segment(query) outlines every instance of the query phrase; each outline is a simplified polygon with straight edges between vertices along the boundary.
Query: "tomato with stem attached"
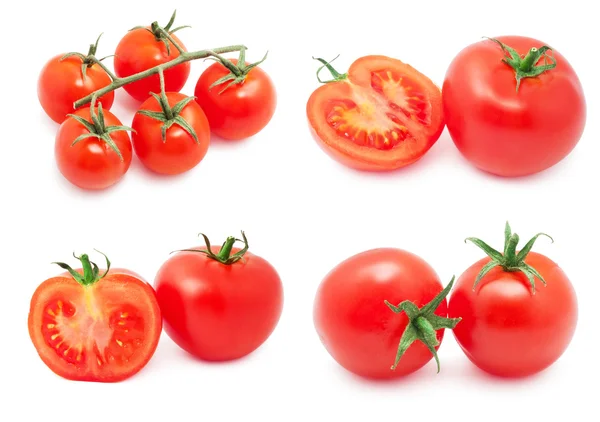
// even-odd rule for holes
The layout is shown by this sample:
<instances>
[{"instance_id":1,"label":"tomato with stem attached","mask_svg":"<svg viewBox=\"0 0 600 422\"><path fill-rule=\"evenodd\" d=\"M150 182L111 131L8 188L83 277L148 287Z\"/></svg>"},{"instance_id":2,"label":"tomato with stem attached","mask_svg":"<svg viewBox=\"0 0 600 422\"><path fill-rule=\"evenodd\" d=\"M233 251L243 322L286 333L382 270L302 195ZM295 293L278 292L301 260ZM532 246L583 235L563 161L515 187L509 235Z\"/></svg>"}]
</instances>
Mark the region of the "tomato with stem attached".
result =
<instances>
[{"instance_id":1,"label":"tomato with stem attached","mask_svg":"<svg viewBox=\"0 0 600 422\"><path fill-rule=\"evenodd\" d=\"M208 67L201 75L196 84L194 94L198 103L206 113L212 133L226 140L241 140L252 136L264 129L271 120L276 110L277 98L276 92L273 82L267 73L258 66L266 60L266 56L258 62L249 64L245 61L245 49L241 48L239 59L228 60L222 57L215 58L217 62Z\"/></svg>"},{"instance_id":2,"label":"tomato with stem attached","mask_svg":"<svg viewBox=\"0 0 600 422\"><path fill-rule=\"evenodd\" d=\"M581 83L576 73L565 57L555 50L533 38L518 36L505 36L485 40L467 46L454 59L447 70L443 85L443 106L449 133L455 145L466 160L480 170L502 177L514 177L527 176L549 169L564 159L577 145L583 133L586 119L586 103Z\"/></svg>"},{"instance_id":3,"label":"tomato with stem attached","mask_svg":"<svg viewBox=\"0 0 600 422\"><path fill-rule=\"evenodd\" d=\"M346 74L340 74L324 59L316 59L323 63L317 73L317 78L323 84L310 95L306 109L311 132L320 147L333 158L345 165L355 169L367 171L392 171L411 164L422 158L438 140L444 128L441 91L429 78L411 66L399 60L383 56L364 56L355 61ZM329 81L322 81L318 73L326 67L334 78Z\"/></svg>"},{"instance_id":4,"label":"tomato with stem attached","mask_svg":"<svg viewBox=\"0 0 600 422\"><path fill-rule=\"evenodd\" d=\"M101 64L102 59L96 59L95 55L100 37L95 44L90 45L87 57L80 53L69 53L55 56L44 65L38 78L37 91L39 101L45 113L55 122L61 123L66 119L67 115L75 111L74 104L77 100L111 84L112 80ZM102 104L105 110L109 110L112 106L114 101L114 92L111 91L96 100Z\"/></svg>"},{"instance_id":5,"label":"tomato with stem attached","mask_svg":"<svg viewBox=\"0 0 600 422\"><path fill-rule=\"evenodd\" d=\"M424 259L408 251L392 248L378 248L359 253L341 262L326 275L319 286L314 302L314 322L317 333L325 348L337 363L350 372L363 377L377 379L387 379L398 378L417 371L434 357L440 370L437 352L443 339L445 328L453 329L460 321L460 317L448 319L446 296L452 287L454 277L445 289L434 270Z\"/></svg>"},{"instance_id":6,"label":"tomato with stem attached","mask_svg":"<svg viewBox=\"0 0 600 422\"><path fill-rule=\"evenodd\" d=\"M449 299L449 316L460 316L463 320L453 331L454 335L465 354L480 369L494 375L504 377L522 377L532 375L549 367L565 352L575 332L578 310L576 294L568 277L556 263L544 255L531 251L535 241L543 232L536 235L518 252L519 235L512 233L510 226L506 222L504 252L499 252L478 238L467 238L484 251L489 256L474 263L458 278L455 289ZM542 283L543 288L536 288L536 279Z\"/></svg>"},{"instance_id":7,"label":"tomato with stem attached","mask_svg":"<svg viewBox=\"0 0 600 422\"><path fill-rule=\"evenodd\" d=\"M44 281L36 289L31 299L28 320L28 329L31 340L41 360L56 374L66 379L77 381L116 382L128 379L143 369L152 357L157 347L162 329L162 323L160 309L152 286L137 274L127 269L111 268L110 261L106 257L106 270L100 271L97 265L89 260L88 255L84 254L76 258L81 262L81 268L75 269L64 263L55 263L67 271Z\"/></svg>"},{"instance_id":8,"label":"tomato with stem attached","mask_svg":"<svg viewBox=\"0 0 600 422\"><path fill-rule=\"evenodd\" d=\"M177 252L161 266L156 276L154 285L163 314L165 331L178 346L197 358L210 361L228 361L246 356L261 346L272 334L281 316L283 304L283 285L277 272L267 260L250 252L246 236L242 231L244 247L240 249L234 245L238 239L229 236L221 247L212 246L204 234L205 248L192 248Z\"/></svg>"}]
</instances>

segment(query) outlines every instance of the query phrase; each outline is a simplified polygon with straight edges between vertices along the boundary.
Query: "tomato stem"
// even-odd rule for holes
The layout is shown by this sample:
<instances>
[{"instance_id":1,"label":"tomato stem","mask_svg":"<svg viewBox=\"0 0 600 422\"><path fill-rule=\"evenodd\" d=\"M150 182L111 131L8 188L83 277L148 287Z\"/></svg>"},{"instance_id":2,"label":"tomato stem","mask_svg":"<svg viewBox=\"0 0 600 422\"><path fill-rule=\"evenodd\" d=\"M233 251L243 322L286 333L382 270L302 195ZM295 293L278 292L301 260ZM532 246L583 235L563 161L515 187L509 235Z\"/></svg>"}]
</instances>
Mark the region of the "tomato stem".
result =
<instances>
[{"instance_id":1,"label":"tomato stem","mask_svg":"<svg viewBox=\"0 0 600 422\"><path fill-rule=\"evenodd\" d=\"M326 83L342 81L348 78L348 73L341 74L330 64L340 56L338 54L335 58L328 62L321 58L316 58L314 57L312 58L324 64L317 70L317 78L320 83ZM329 80L322 80L320 77L320 72L326 67L332 75L333 79Z\"/></svg>"},{"instance_id":2,"label":"tomato stem","mask_svg":"<svg viewBox=\"0 0 600 422\"><path fill-rule=\"evenodd\" d=\"M89 260L89 256L85 253L80 256L76 256L73 252L73 256L80 261L83 275L76 271L67 264L60 262L54 262L51 264L55 264L68 271L77 282L83 286L89 286L97 282L106 276L110 269L111 263L107 256L103 253L95 249L96 251L104 256L106 260L106 269L104 274L100 275L100 271L97 264Z\"/></svg>"},{"instance_id":3,"label":"tomato stem","mask_svg":"<svg viewBox=\"0 0 600 422\"><path fill-rule=\"evenodd\" d=\"M215 260L225 265L230 265L240 260L242 260L249 248L248 241L244 231L241 231L242 236L241 240L231 236L227 238L219 250L218 254L215 254L212 250L210 241L205 234L201 233L199 234L203 237L206 244L206 249L184 249L179 251L184 252L194 252L206 254L210 258ZM236 241L240 241L244 243L244 247L232 255L231 252Z\"/></svg>"},{"instance_id":4,"label":"tomato stem","mask_svg":"<svg viewBox=\"0 0 600 422\"><path fill-rule=\"evenodd\" d=\"M217 54L208 59L214 60L220 63L230 71L230 73L217 80L210 85L209 89L211 89L226 82L230 82L218 93L221 94L234 84L243 84L251 70L264 62L267 59L268 51L262 59L257 62L247 65L245 57L246 48L245 47L239 50L239 57L236 65L231 61Z\"/></svg>"}]
</instances>

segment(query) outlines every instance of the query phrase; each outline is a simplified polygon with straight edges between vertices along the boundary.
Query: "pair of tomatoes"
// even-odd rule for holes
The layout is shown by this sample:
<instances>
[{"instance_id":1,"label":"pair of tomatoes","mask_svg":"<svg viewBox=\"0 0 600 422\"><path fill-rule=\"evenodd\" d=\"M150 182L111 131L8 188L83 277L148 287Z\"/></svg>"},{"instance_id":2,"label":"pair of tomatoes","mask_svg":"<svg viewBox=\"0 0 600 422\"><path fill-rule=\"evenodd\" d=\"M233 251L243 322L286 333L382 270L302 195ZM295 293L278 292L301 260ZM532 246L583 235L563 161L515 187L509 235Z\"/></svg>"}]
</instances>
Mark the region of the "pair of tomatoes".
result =
<instances>
[{"instance_id":1,"label":"pair of tomatoes","mask_svg":"<svg viewBox=\"0 0 600 422\"><path fill-rule=\"evenodd\" d=\"M454 279L444 288L434 269L422 258L406 250L388 248L374 249L357 254L340 263L326 275L317 292L314 304L314 322L316 330L325 348L342 367L360 376L378 379L398 378L417 371L434 358L439 366L437 351L443 340L445 329L451 329L462 350L477 367L496 376L519 377L538 373L553 364L565 351L573 337L577 321L577 299L570 280L557 264L545 256L531 251L538 234L517 253L518 236L512 233L507 222L504 251L500 253L479 239L469 238L489 256L476 262L462 273L454 286Z\"/></svg>"},{"instance_id":2,"label":"pair of tomatoes","mask_svg":"<svg viewBox=\"0 0 600 422\"><path fill-rule=\"evenodd\" d=\"M220 247L211 246L206 238L206 246L180 251L163 263L152 286L138 274L129 270L111 267L110 261L106 257L106 270L101 271L86 255L79 256L81 267L75 270L65 263L57 263L66 271L41 283L35 291L31 299L28 323L30 338L41 359L55 373L69 380L112 382L121 381L137 374L155 354L163 327L172 340L196 358L213 361L225 361L240 358L252 352L264 343L274 330L282 313L283 301L282 283L276 270L268 261L248 251L247 239L243 234L244 248L233 247L238 239L231 237Z\"/></svg>"},{"instance_id":3,"label":"pair of tomatoes","mask_svg":"<svg viewBox=\"0 0 600 422\"><path fill-rule=\"evenodd\" d=\"M352 168L368 171L390 171L404 167L421 159L439 139L445 126L457 148L468 161L479 169L499 176L512 177L530 175L550 168L566 157L574 148L582 136L586 119L586 105L583 90L577 75L565 57L537 40L525 37L507 36L485 40L468 46L455 57L447 70L442 88L411 66L395 59L381 56L366 56L355 61L346 74L339 74L329 63L319 59L334 77L313 92L307 103L307 113L312 133L323 150L340 162Z\"/></svg>"}]
</instances>

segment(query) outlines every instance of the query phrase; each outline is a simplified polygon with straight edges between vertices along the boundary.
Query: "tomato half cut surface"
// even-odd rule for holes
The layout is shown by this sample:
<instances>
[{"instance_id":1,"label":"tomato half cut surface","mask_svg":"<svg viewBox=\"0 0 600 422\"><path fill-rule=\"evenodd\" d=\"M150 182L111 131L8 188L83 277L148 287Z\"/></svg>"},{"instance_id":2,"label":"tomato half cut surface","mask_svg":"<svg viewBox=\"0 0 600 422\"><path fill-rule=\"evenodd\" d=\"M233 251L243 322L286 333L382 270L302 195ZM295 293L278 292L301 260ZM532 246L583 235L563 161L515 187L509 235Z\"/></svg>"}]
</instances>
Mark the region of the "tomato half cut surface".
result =
<instances>
[{"instance_id":1,"label":"tomato half cut surface","mask_svg":"<svg viewBox=\"0 0 600 422\"><path fill-rule=\"evenodd\" d=\"M67 272L46 280L38 286L32 297L28 323L30 337L42 361L56 374L70 380L108 382L121 381L139 372L152 357L157 347L162 328L160 309L153 288L138 275L127 270L111 269L104 277L88 285L79 282ZM79 268L78 274L85 273Z\"/></svg>"},{"instance_id":2,"label":"tomato half cut surface","mask_svg":"<svg viewBox=\"0 0 600 422\"><path fill-rule=\"evenodd\" d=\"M388 171L397 169L416 162L436 143L444 128L444 122L440 88L427 77L411 66L399 60L383 56L365 56L355 61L346 74L341 75L333 71L335 79L322 85L312 93L307 104L307 114L312 133L322 149L335 159L352 168L368 171Z\"/></svg>"}]
</instances>

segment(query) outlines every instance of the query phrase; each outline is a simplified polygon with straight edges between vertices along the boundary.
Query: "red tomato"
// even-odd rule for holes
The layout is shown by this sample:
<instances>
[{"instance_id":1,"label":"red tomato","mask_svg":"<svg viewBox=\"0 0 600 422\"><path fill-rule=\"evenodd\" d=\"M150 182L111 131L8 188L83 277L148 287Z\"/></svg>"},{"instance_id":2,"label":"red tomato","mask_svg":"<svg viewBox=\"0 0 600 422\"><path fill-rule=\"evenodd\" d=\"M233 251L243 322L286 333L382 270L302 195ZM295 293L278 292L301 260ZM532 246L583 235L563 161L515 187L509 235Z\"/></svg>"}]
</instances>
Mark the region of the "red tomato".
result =
<instances>
[{"instance_id":1,"label":"red tomato","mask_svg":"<svg viewBox=\"0 0 600 422\"><path fill-rule=\"evenodd\" d=\"M545 256L535 252L529 252L533 243L523 248L521 257L517 259L515 249L518 239L509 234L513 244L504 254L484 248L490 256L476 262L461 275L449 300L449 316L459 316L463 319L453 332L460 346L470 360L481 369L493 375L505 377L520 377L535 374L549 367L563 354L573 337L577 321L577 299L572 285L567 276L557 264ZM541 277L545 282L545 287L535 288L535 279ZM475 284L483 271L483 277Z\"/></svg>"},{"instance_id":2,"label":"red tomato","mask_svg":"<svg viewBox=\"0 0 600 422\"><path fill-rule=\"evenodd\" d=\"M517 87L516 73L512 66L503 61L509 56L497 42L487 40L472 44L461 51L452 62L446 74L443 86L443 104L448 130L455 144L465 158L479 169L500 176L510 177L531 175L552 167L566 157L575 147L583 133L586 120L586 104L581 84L574 70L569 63L559 52L542 49L543 43L531 38L516 36L498 37L500 42L514 49L521 58L514 59L515 66L524 61L521 57L528 55L537 65L528 74L541 73L533 77L523 77ZM542 72L545 63L549 64L549 68ZM556 66L552 68L553 64L551 57L555 58ZM535 51L528 53L535 46Z\"/></svg>"},{"instance_id":3,"label":"red tomato","mask_svg":"<svg viewBox=\"0 0 600 422\"><path fill-rule=\"evenodd\" d=\"M155 287L163 315L165 331L174 342L193 356L210 361L226 361L240 358L252 352L264 343L274 330L282 313L283 301L283 289L279 275L268 261L247 251L247 245L242 249L233 246L236 239L230 236L221 248L210 246L211 255L206 253L206 249L197 248L193 251L186 250L176 253L161 266L155 278Z\"/></svg>"},{"instance_id":4,"label":"red tomato","mask_svg":"<svg viewBox=\"0 0 600 422\"><path fill-rule=\"evenodd\" d=\"M63 176L73 184L81 188L93 190L108 188L116 183L122 178L129 168L132 160L132 145L129 135L117 117L109 111L103 111L104 121L104 128L93 125L89 106L78 110L61 124L56 136L55 147L55 156L58 167ZM86 127L77 117L89 122L90 127ZM74 144L73 143L82 136L87 136ZM112 131L114 128L123 128L123 130Z\"/></svg>"},{"instance_id":5,"label":"red tomato","mask_svg":"<svg viewBox=\"0 0 600 422\"><path fill-rule=\"evenodd\" d=\"M443 327L452 328L459 320L452 321L447 319L447 305L445 297L451 287L452 282L445 290L432 267L421 258L402 249L379 248L357 254L340 263L324 278L317 292L314 304L314 322L316 330L327 351L346 370L367 378L383 379L398 378L418 370L435 357L444 335Z\"/></svg>"},{"instance_id":6,"label":"red tomato","mask_svg":"<svg viewBox=\"0 0 600 422\"><path fill-rule=\"evenodd\" d=\"M324 84L312 93L307 103L307 114L312 134L321 148L336 160L352 168L368 171L391 171L418 161L434 144L440 136L444 127L440 89L428 78L409 65L392 58L381 56L367 56L358 59L351 66L347 74L341 75L331 68L331 72L337 80Z\"/></svg>"},{"instance_id":7,"label":"red tomato","mask_svg":"<svg viewBox=\"0 0 600 422\"><path fill-rule=\"evenodd\" d=\"M160 35L158 24L155 23L145 28L136 28L128 32L120 41L116 49L114 61L115 74L120 78L127 77L176 59L180 55L178 50L171 42L166 40L164 36ZM137 101L144 101L150 97L150 92L160 93L160 79L158 73L122 86ZM189 76L191 68L190 61L176 65L164 71L165 90L169 92L179 92L184 86ZM187 51L186 47L176 35L170 32L170 24L165 29L183 50ZM169 46L167 50L167 42Z\"/></svg>"},{"instance_id":8,"label":"red tomato","mask_svg":"<svg viewBox=\"0 0 600 422\"><path fill-rule=\"evenodd\" d=\"M61 61L62 54L54 57L46 63L41 72L38 81L37 90L40 103L46 114L57 123L61 123L66 119L68 114L75 111L73 104L78 100L112 83L112 81L106 72L97 64L87 65L84 79L82 68L83 60L77 56L70 56ZM114 90L97 99L106 111L112 107L114 100ZM88 104L82 107L89 107L89 102Z\"/></svg>"},{"instance_id":9,"label":"red tomato","mask_svg":"<svg viewBox=\"0 0 600 422\"><path fill-rule=\"evenodd\" d=\"M208 121L202 109L193 99L182 94L170 92L166 94L168 108L163 107L157 99L152 97L144 102L134 117L132 124L133 129L132 138L133 147L137 156L146 167L158 173L171 175L183 173L195 167L206 155L210 141L210 130ZM167 128L163 139L163 126Z\"/></svg>"},{"instance_id":10,"label":"red tomato","mask_svg":"<svg viewBox=\"0 0 600 422\"><path fill-rule=\"evenodd\" d=\"M30 338L42 361L56 374L66 379L80 381L115 382L124 380L138 373L152 357L157 347L162 329L160 309L152 287L137 274L125 269L111 269L107 258L108 273L104 270L95 275L86 254L80 258L83 267L75 270L59 264L68 271L46 280L39 285L32 296L28 320L28 327Z\"/></svg>"},{"instance_id":11,"label":"red tomato","mask_svg":"<svg viewBox=\"0 0 600 422\"><path fill-rule=\"evenodd\" d=\"M270 121L275 112L277 100L275 88L272 81L266 72L258 67L254 67L246 74L240 82L229 85L231 81L220 83L211 88L212 84L231 73L222 63L214 63L201 74L195 86L195 97L207 116L212 132L225 140L241 140L252 136L261 131ZM238 66L238 60L232 58L231 62L234 66Z\"/></svg>"}]
</instances>

